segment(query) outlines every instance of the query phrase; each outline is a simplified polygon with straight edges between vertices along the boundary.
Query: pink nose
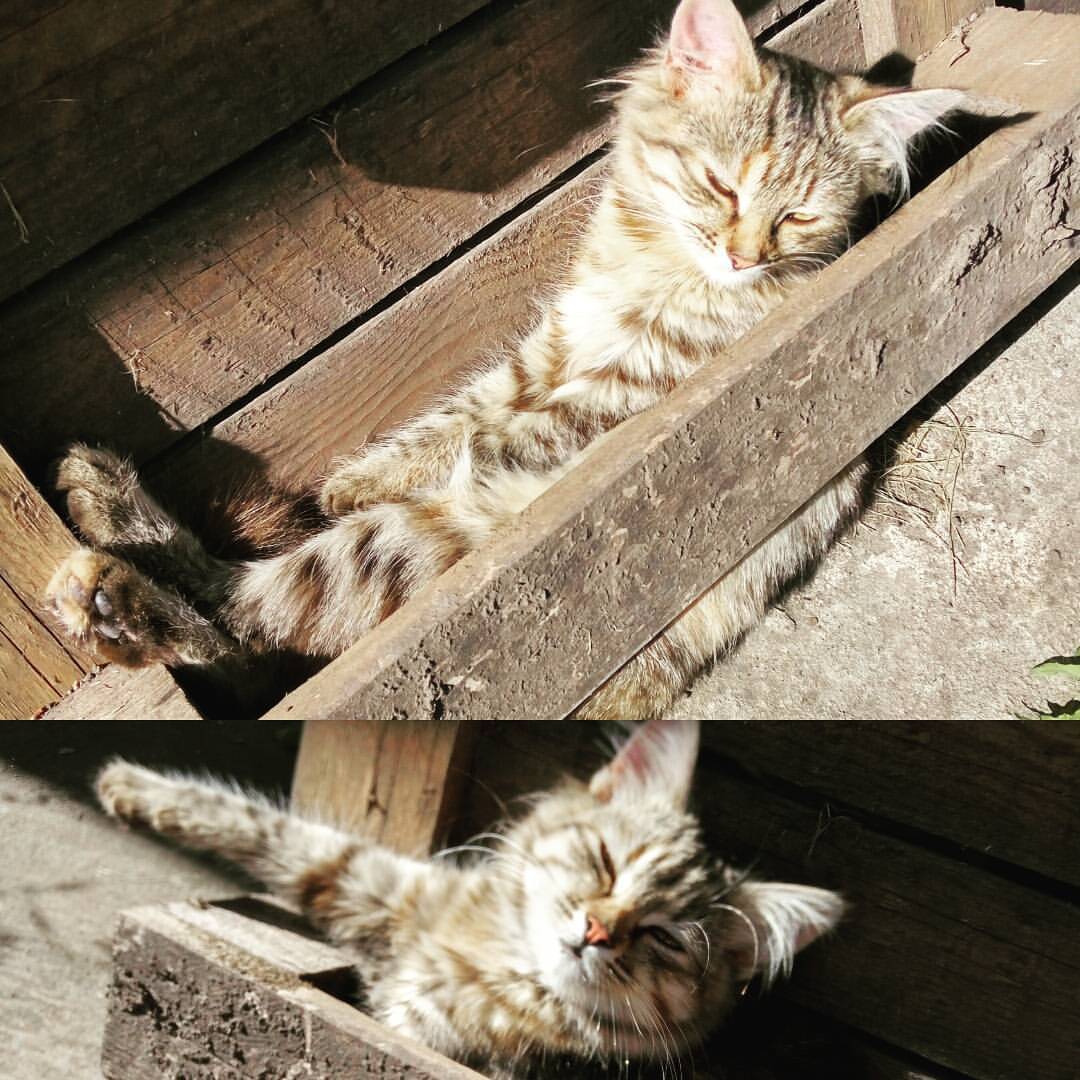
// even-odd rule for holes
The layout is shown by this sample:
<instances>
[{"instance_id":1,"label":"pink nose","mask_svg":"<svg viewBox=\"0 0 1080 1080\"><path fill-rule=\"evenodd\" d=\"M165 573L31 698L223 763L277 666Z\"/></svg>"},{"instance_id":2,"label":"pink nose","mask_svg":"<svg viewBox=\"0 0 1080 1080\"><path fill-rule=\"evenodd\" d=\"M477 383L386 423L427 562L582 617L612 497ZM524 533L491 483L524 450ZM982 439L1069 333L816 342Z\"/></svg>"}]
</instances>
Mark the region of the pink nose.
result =
<instances>
[{"instance_id":1,"label":"pink nose","mask_svg":"<svg viewBox=\"0 0 1080 1080\"><path fill-rule=\"evenodd\" d=\"M758 265L760 259L756 257L753 258L745 256L735 252L729 251L729 257L734 270L744 270Z\"/></svg>"},{"instance_id":2,"label":"pink nose","mask_svg":"<svg viewBox=\"0 0 1080 1080\"><path fill-rule=\"evenodd\" d=\"M605 946L610 946L611 942L609 931L601 921L591 914L586 914L587 926L584 940L588 945Z\"/></svg>"}]
</instances>

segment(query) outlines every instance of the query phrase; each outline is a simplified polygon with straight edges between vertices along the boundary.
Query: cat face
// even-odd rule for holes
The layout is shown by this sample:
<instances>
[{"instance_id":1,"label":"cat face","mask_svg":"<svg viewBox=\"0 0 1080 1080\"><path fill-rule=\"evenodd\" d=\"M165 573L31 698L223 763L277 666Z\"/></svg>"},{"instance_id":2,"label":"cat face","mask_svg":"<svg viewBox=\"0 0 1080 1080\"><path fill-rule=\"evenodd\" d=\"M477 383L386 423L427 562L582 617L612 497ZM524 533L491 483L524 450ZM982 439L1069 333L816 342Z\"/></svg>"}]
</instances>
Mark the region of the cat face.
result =
<instances>
[{"instance_id":1,"label":"cat face","mask_svg":"<svg viewBox=\"0 0 1080 1080\"><path fill-rule=\"evenodd\" d=\"M725 1014L741 988L756 972L773 973L789 966L795 952L837 921L842 905L836 894L807 887L745 882L711 857L703 845L697 820L684 809L697 752L698 727L691 721L645 724L587 786L571 786L544 797L506 839L520 872L524 947L541 981L598 1041L600 1050L638 1056L658 1056L695 1042Z\"/></svg>"},{"instance_id":2,"label":"cat face","mask_svg":"<svg viewBox=\"0 0 1080 1080\"><path fill-rule=\"evenodd\" d=\"M616 145L617 182L624 194L623 215L632 230L673 233L691 264L708 280L724 286L747 286L765 278L807 273L844 249L856 212L866 195L906 184L906 141L964 98L956 91L894 91L851 76L835 77L805 62L774 54L757 54L741 17L729 0L686 0L677 8L668 42L631 76L620 105L620 127Z\"/></svg>"}]
</instances>

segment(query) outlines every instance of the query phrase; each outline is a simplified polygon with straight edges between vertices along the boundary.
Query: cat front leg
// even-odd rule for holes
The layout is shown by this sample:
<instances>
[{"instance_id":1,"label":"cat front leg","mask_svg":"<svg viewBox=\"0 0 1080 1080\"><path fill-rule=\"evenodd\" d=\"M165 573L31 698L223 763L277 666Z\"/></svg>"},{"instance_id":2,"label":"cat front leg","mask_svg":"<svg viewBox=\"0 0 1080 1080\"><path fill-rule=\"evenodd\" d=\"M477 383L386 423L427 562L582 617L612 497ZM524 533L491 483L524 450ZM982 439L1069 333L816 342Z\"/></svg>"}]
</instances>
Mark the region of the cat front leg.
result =
<instances>
[{"instance_id":1,"label":"cat front leg","mask_svg":"<svg viewBox=\"0 0 1080 1080\"><path fill-rule=\"evenodd\" d=\"M115 556L82 547L71 553L60 565L46 589L46 600L67 635L91 650L103 662L116 662L129 667L148 666L158 662L173 666L184 664L207 665L235 653L237 644L171 590L156 585L128 563Z\"/></svg>"},{"instance_id":2,"label":"cat front leg","mask_svg":"<svg viewBox=\"0 0 1080 1080\"><path fill-rule=\"evenodd\" d=\"M445 486L464 457L468 457L471 422L467 414L447 409L423 416L387 438L371 443L355 455L336 460L318 490L320 506L329 516L338 516L383 503L399 502L416 492Z\"/></svg>"}]
</instances>

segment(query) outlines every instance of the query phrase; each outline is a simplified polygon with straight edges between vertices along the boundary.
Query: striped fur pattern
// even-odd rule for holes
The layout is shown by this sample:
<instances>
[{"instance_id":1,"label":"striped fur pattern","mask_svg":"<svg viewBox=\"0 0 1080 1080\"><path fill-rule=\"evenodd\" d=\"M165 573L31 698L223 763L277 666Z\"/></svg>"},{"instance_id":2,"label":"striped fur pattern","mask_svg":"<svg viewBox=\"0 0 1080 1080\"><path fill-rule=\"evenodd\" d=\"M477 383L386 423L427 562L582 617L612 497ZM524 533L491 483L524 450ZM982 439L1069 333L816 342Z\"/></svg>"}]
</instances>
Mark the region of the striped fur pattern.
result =
<instances>
[{"instance_id":1,"label":"striped fur pattern","mask_svg":"<svg viewBox=\"0 0 1080 1080\"><path fill-rule=\"evenodd\" d=\"M140 649L140 625L107 583L124 581L124 594L152 609L154 588L189 602L197 614L243 648L291 649L315 656L335 656L463 555L479 547L577 462L595 438L656 401L763 318L793 289L845 247L856 212L869 195L905 187L908 139L962 102L957 91L893 91L755 48L731 0L682 0L667 40L615 82L618 123L608 180L566 279L547 303L534 330L509 354L485 367L437 407L336 466L317 492L326 523L267 557L231 564L208 558L191 534L174 526L155 557L100 522L126 519L141 534L153 500L130 485L109 494L107 475L125 472L118 459L79 446L67 460L62 484L73 518L100 555L76 557L59 570L49 593L69 632L132 664L162 658L161 648ZM793 577L816 559L860 508L865 464L854 462L609 683L585 709L585 715L642 718L661 712L700 667L730 647ZM201 663L200 644L185 640L168 651L190 663Z\"/></svg>"},{"instance_id":2,"label":"striped fur pattern","mask_svg":"<svg viewBox=\"0 0 1080 1080\"><path fill-rule=\"evenodd\" d=\"M354 958L371 1008L378 1020L490 1075L527 1076L533 1063L557 1054L602 1061L652 1060L678 1073L682 1056L720 1023L748 981L760 974L766 982L789 970L796 952L836 925L844 906L836 893L809 886L753 881L710 856L686 804L697 752L698 726L692 721L654 721L638 729L588 784L570 780L531 801L526 817L489 836L490 845L466 845L467 858L408 859L357 836L296 816L232 786L152 771L116 760L98 776L97 792L108 813L149 827L190 847L215 852L237 863L293 903Z\"/></svg>"}]
</instances>

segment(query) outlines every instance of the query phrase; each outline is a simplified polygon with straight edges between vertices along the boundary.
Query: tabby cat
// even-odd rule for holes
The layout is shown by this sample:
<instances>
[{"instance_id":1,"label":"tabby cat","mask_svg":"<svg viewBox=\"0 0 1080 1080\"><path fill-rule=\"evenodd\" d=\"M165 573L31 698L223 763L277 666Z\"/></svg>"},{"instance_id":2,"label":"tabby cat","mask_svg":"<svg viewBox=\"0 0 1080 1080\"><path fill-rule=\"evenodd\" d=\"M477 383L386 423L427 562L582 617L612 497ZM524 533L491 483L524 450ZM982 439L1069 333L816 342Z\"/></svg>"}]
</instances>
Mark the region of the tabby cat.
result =
<instances>
[{"instance_id":1,"label":"tabby cat","mask_svg":"<svg viewBox=\"0 0 1080 1080\"><path fill-rule=\"evenodd\" d=\"M527 815L498 835L484 856L467 863L405 857L364 839L288 813L233 786L159 773L118 760L103 768L96 787L108 813L147 826L190 847L217 853L238 864L296 905L353 960L376 1019L448 1055L503 1076L527 1073L531 1062L556 1055L599 1060L653 1059L672 1066L722 1021L748 982L758 974L767 982L790 969L796 952L836 925L844 906L837 893L809 886L751 880L710 856L687 804L698 748L699 726L691 720L658 720L639 727L588 784L570 780L531 801Z\"/></svg>"},{"instance_id":2,"label":"tabby cat","mask_svg":"<svg viewBox=\"0 0 1080 1080\"><path fill-rule=\"evenodd\" d=\"M322 516L300 537L283 529L266 555L243 563L216 559L142 489L131 466L109 452L76 445L59 466L58 485L87 547L74 552L53 576L48 598L67 632L108 659L130 664L208 665L244 650L291 650L317 657L335 656L467 552L476 549L574 465L597 436L654 403L775 308L794 285L843 250L860 205L871 195L906 190L908 140L964 101L959 90L894 90L756 47L731 0L682 0L667 39L618 80L617 123L606 186L565 280L529 335L501 360L491 363L435 408L338 464L316 491ZM647 718L663 710L698 669L732 645L792 577L814 561L860 508L866 468L861 458L844 470L607 683L583 708L583 717ZM269 501L244 510L249 534L266 537L281 519L281 507Z\"/></svg>"}]
</instances>

